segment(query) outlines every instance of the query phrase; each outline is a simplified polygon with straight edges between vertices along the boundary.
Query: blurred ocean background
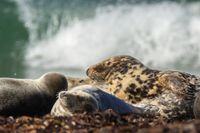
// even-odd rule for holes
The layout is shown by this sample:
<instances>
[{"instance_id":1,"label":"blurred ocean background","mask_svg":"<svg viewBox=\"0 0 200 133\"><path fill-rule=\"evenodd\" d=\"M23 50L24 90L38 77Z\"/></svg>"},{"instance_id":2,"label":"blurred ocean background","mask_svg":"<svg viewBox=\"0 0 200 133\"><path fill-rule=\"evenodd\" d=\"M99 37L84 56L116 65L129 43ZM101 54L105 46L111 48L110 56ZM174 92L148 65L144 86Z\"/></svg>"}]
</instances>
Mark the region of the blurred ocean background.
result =
<instances>
[{"instance_id":1,"label":"blurred ocean background","mask_svg":"<svg viewBox=\"0 0 200 133\"><path fill-rule=\"evenodd\" d=\"M0 77L6 76L24 78L35 78L48 71L57 71L72 76L85 76L85 71L89 65L99 62L101 60L114 55L124 54L131 55L141 60L146 65L158 69L172 69L184 71L196 74L200 74L200 1L184 0L94 0L0 0Z\"/></svg>"}]
</instances>

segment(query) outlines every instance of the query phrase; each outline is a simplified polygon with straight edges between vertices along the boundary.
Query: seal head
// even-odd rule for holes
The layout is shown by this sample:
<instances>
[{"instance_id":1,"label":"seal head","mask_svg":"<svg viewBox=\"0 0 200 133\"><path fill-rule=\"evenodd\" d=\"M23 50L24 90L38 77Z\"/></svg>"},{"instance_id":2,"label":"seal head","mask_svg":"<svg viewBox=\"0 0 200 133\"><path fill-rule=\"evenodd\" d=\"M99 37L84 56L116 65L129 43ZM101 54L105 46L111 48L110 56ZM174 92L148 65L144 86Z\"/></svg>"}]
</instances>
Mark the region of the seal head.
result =
<instances>
[{"instance_id":1,"label":"seal head","mask_svg":"<svg viewBox=\"0 0 200 133\"><path fill-rule=\"evenodd\" d=\"M49 72L45 74L38 80L38 81L46 87L44 88L49 88L46 90L48 90L50 95L54 96L58 94L57 93L67 88L68 88L68 83L65 76L59 73L53 72Z\"/></svg>"},{"instance_id":2,"label":"seal head","mask_svg":"<svg viewBox=\"0 0 200 133\"><path fill-rule=\"evenodd\" d=\"M51 114L57 116L72 116L73 114L87 112L94 112L99 110L99 108L98 101L91 95L83 91L79 90L78 90L75 88L71 89L73 90L67 91L61 91L58 96L58 99L54 105L52 109ZM77 88L79 88L78 86Z\"/></svg>"},{"instance_id":3,"label":"seal head","mask_svg":"<svg viewBox=\"0 0 200 133\"><path fill-rule=\"evenodd\" d=\"M87 70L86 74L92 79L101 82L99 81L103 81L107 80L112 73L117 72L124 74L127 73L130 66L134 67L141 66L141 67L144 66L140 61L130 56L126 55L120 55L122 56L117 56L109 58L100 62L100 63L90 66Z\"/></svg>"}]
</instances>

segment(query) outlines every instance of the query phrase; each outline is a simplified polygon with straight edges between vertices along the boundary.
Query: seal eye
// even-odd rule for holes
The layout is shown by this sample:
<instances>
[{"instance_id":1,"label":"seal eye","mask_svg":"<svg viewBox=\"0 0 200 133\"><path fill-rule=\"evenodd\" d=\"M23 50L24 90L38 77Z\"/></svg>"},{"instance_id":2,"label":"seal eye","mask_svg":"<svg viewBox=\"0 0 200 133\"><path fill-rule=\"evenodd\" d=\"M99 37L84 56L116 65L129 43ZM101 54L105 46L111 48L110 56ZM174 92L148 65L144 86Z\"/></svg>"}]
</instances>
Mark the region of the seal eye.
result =
<instances>
[{"instance_id":1,"label":"seal eye","mask_svg":"<svg viewBox=\"0 0 200 133\"><path fill-rule=\"evenodd\" d=\"M82 83L85 81L83 80L78 81L81 83Z\"/></svg>"},{"instance_id":2,"label":"seal eye","mask_svg":"<svg viewBox=\"0 0 200 133\"><path fill-rule=\"evenodd\" d=\"M104 64L107 66L111 66L111 62L109 61L108 61Z\"/></svg>"}]
</instances>

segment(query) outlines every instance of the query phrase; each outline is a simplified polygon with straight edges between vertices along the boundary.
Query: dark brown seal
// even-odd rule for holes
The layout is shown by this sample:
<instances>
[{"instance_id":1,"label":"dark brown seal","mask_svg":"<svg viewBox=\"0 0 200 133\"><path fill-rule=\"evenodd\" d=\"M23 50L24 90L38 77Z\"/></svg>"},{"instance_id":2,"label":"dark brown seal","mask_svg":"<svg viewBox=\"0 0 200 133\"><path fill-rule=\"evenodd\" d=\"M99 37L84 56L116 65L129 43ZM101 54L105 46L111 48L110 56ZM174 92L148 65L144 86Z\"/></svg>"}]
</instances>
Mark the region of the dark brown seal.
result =
<instances>
[{"instance_id":1,"label":"dark brown seal","mask_svg":"<svg viewBox=\"0 0 200 133\"><path fill-rule=\"evenodd\" d=\"M61 74L57 73L50 72L45 74L40 78L35 80L29 79L24 79L4 78L0 78L0 115L15 115L13 116L22 115L42 115L50 112L51 109L53 105L56 100L57 93L66 88L67 88L67 82L65 76Z\"/></svg>"}]
</instances>

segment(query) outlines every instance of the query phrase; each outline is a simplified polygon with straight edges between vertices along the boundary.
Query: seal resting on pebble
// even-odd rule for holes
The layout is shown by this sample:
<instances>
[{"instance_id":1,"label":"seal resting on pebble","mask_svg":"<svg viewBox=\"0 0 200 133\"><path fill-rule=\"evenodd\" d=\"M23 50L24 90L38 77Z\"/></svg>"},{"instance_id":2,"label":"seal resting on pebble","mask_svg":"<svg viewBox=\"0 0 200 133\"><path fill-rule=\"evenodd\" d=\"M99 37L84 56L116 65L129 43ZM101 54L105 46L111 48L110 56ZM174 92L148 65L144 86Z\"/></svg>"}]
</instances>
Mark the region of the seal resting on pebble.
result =
<instances>
[{"instance_id":1,"label":"seal resting on pebble","mask_svg":"<svg viewBox=\"0 0 200 133\"><path fill-rule=\"evenodd\" d=\"M138 108L128 104L125 102L116 97L97 88L90 85L83 85L70 89L72 90L65 91L61 91L58 96L58 99L54 105L51 111L51 114L55 116L70 116L77 113L90 112L100 111L104 111L108 109L112 109L115 112L121 114L135 113L139 114L142 110L141 110Z\"/></svg>"},{"instance_id":2,"label":"seal resting on pebble","mask_svg":"<svg viewBox=\"0 0 200 133\"><path fill-rule=\"evenodd\" d=\"M87 71L87 75L93 80L97 82L105 83L109 92L124 100L128 102L139 106L143 108L148 112L156 113L164 118L168 119L179 118L193 118L193 106L195 98L195 93L199 91L200 85L200 78L194 75L182 72L176 71L170 71L172 70L164 71L154 70L147 67L140 62L140 61L133 57L125 55L120 56L116 56L109 58L89 67Z\"/></svg>"},{"instance_id":3,"label":"seal resting on pebble","mask_svg":"<svg viewBox=\"0 0 200 133\"><path fill-rule=\"evenodd\" d=\"M50 112L52 107L56 100L57 93L67 88L67 82L65 76L61 74L52 72L50 72L45 74L38 79L33 80L31 79L24 79L4 78L0 78L0 115L11 115L15 116L22 115L43 115Z\"/></svg>"}]
</instances>

